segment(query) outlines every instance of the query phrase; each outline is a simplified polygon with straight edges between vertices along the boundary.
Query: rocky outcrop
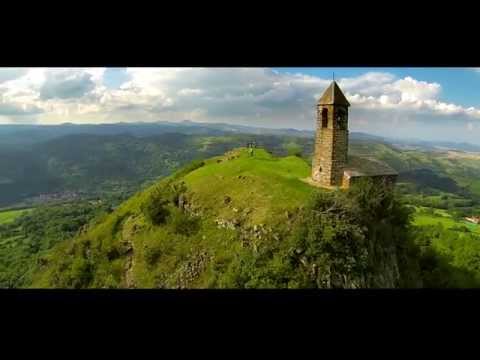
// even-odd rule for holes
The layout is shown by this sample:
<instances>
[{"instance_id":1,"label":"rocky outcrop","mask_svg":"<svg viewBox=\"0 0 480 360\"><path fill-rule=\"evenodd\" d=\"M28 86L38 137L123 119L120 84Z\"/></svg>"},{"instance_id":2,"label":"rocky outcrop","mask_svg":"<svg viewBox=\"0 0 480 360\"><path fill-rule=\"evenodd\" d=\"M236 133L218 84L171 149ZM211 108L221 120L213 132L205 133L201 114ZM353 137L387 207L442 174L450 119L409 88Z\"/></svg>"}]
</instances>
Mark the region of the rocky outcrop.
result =
<instances>
[{"instance_id":1,"label":"rocky outcrop","mask_svg":"<svg viewBox=\"0 0 480 360\"><path fill-rule=\"evenodd\" d=\"M121 235L122 241L122 245L123 253L126 257L125 264L125 283L127 288L135 288L135 282L133 272L135 265L134 249L134 245L133 238L137 233L141 232L142 228L137 222L137 218L131 215L123 224Z\"/></svg>"},{"instance_id":2,"label":"rocky outcrop","mask_svg":"<svg viewBox=\"0 0 480 360\"><path fill-rule=\"evenodd\" d=\"M198 278L205 268L212 257L205 251L202 251L192 256L191 256L189 260L180 266L173 276L175 284L174 288L181 289L185 289L191 287L191 283Z\"/></svg>"}]
</instances>

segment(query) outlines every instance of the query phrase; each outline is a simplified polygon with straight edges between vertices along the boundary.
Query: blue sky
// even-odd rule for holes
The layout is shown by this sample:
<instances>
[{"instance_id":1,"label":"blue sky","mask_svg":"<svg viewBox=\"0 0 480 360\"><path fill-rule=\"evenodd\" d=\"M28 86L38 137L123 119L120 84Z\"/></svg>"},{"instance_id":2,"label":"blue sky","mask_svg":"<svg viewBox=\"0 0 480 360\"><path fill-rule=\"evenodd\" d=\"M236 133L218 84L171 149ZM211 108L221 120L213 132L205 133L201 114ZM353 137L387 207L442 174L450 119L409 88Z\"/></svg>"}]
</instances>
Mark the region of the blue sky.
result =
<instances>
[{"instance_id":1,"label":"blue sky","mask_svg":"<svg viewBox=\"0 0 480 360\"><path fill-rule=\"evenodd\" d=\"M444 101L453 102L468 107L472 106L476 107L480 107L480 72L475 72L467 68L390 68L386 67L378 68L370 68L366 67L358 68L350 68L342 67L340 68L275 68L275 70L285 73L299 73L331 79L334 71L336 79L340 79L344 77L356 77L368 72L387 72L395 75L400 78L404 78L408 76L415 78L416 80L439 83L442 87L442 91L439 98Z\"/></svg>"},{"instance_id":2,"label":"blue sky","mask_svg":"<svg viewBox=\"0 0 480 360\"><path fill-rule=\"evenodd\" d=\"M93 123L174 121L221 122L263 127L282 128L315 129L315 103L332 80L332 72L351 104L349 122L350 130L375 134L431 140L467 141L480 144L480 69L464 68L344 68L99 68L0 68L0 123L21 124Z\"/></svg>"},{"instance_id":3,"label":"blue sky","mask_svg":"<svg viewBox=\"0 0 480 360\"><path fill-rule=\"evenodd\" d=\"M425 81L431 83L438 83L443 87L438 99L443 101L456 103L465 107L480 107L480 72L475 72L467 68L391 68L387 67L375 68L364 67L358 68L349 68L345 67L335 68L326 68L287 67L283 68L272 68L281 73L304 74L322 78L331 79L334 72L337 80L347 77L356 77L369 72L387 72L393 74L399 78L404 78L408 76L420 81ZM104 84L109 88L117 88L126 81L128 81L129 77L125 68L107 68L104 75Z\"/></svg>"},{"instance_id":4,"label":"blue sky","mask_svg":"<svg viewBox=\"0 0 480 360\"><path fill-rule=\"evenodd\" d=\"M104 83L108 88L113 89L120 87L124 82L128 81L130 77L129 77L127 73L126 68L108 68L105 70L104 77Z\"/></svg>"}]
</instances>

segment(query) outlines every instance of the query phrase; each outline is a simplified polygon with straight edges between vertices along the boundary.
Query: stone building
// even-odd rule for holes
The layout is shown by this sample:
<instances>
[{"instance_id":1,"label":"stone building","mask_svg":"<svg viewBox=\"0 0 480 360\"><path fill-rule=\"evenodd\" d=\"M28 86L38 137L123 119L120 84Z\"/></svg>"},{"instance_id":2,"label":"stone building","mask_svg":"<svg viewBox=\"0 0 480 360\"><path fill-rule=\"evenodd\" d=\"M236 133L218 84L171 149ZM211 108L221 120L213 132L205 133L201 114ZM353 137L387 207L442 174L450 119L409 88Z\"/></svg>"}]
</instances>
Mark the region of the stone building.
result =
<instances>
[{"instance_id":1,"label":"stone building","mask_svg":"<svg viewBox=\"0 0 480 360\"><path fill-rule=\"evenodd\" d=\"M470 222L478 225L479 223L480 225L480 216L472 216L470 217L465 217L465 221L466 220Z\"/></svg>"},{"instance_id":2,"label":"stone building","mask_svg":"<svg viewBox=\"0 0 480 360\"><path fill-rule=\"evenodd\" d=\"M320 98L317 104L317 118L315 144L314 157L313 155L311 182L315 185L328 188L342 187L346 188L359 179L368 177L378 181L394 184L399 174L386 164L375 158L348 156L348 109L350 105L337 83L333 81Z\"/></svg>"}]
</instances>

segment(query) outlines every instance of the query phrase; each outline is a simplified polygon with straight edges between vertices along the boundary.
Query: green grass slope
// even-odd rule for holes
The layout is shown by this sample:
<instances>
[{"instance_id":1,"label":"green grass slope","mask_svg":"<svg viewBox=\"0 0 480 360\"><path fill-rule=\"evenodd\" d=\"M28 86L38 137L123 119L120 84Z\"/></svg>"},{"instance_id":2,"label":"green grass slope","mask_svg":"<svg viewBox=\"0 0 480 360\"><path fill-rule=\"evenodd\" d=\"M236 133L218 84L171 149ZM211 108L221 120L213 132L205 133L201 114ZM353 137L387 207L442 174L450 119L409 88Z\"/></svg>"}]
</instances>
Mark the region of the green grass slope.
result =
<instances>
[{"instance_id":1,"label":"green grass slope","mask_svg":"<svg viewBox=\"0 0 480 360\"><path fill-rule=\"evenodd\" d=\"M296 157L275 158L263 149L256 149L252 157L245 148L235 150L180 171L126 201L112 213L99 220L98 224L73 240L60 244L49 254L39 259L39 271L33 282L32 287L83 287L186 288L231 287L227 277L218 276L229 272L228 268L238 255L247 247L258 250L270 242L278 241L279 233L291 224L292 214L302 207L315 189L301 180L309 176L310 166L303 159ZM166 197L171 200L165 207L168 216L156 223L147 216L146 205L153 202L156 209Z\"/></svg>"},{"instance_id":2,"label":"green grass slope","mask_svg":"<svg viewBox=\"0 0 480 360\"><path fill-rule=\"evenodd\" d=\"M21 209L19 210L12 210L0 211L0 225L5 224L11 223L18 217L31 211L31 209Z\"/></svg>"},{"instance_id":3,"label":"green grass slope","mask_svg":"<svg viewBox=\"0 0 480 360\"><path fill-rule=\"evenodd\" d=\"M310 166L302 159L292 156L281 158L275 158L264 150L258 148L251 157L245 149L228 153L224 156L210 159L205 166L185 176L184 180L187 186L195 195L192 201L204 204L209 215L228 217L246 209L249 214L249 220L252 224L275 221L281 214L305 203L312 191L312 187L301 180L308 177L310 173Z\"/></svg>"},{"instance_id":4,"label":"green grass slope","mask_svg":"<svg viewBox=\"0 0 480 360\"><path fill-rule=\"evenodd\" d=\"M476 224L471 223L465 220L460 220L456 219L450 214L446 210L421 207L415 207L415 212L413 218L413 224L419 226L442 226L447 229L462 227L466 227L470 232L480 234L480 226Z\"/></svg>"},{"instance_id":5,"label":"green grass slope","mask_svg":"<svg viewBox=\"0 0 480 360\"><path fill-rule=\"evenodd\" d=\"M373 287L416 287L424 285L434 287L479 286L477 229L459 222L445 210L410 212L398 202L392 192L382 193L373 185L341 191L326 191L315 188L302 181L310 174L310 164L297 156L277 157L262 149L256 149L252 157L246 148L238 148L223 155L195 162L130 198L111 213L104 214L74 239L62 242L38 258L31 287L40 288L224 288Z\"/></svg>"}]
</instances>

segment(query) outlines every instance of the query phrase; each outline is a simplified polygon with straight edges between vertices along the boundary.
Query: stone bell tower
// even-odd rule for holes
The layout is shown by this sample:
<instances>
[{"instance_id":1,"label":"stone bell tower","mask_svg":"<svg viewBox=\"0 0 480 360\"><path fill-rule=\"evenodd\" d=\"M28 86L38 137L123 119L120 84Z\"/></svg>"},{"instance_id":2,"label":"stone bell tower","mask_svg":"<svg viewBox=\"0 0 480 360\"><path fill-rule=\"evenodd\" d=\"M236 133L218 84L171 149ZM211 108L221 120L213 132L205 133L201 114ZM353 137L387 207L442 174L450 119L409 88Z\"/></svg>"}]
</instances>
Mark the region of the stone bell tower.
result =
<instances>
[{"instance_id":1,"label":"stone bell tower","mask_svg":"<svg viewBox=\"0 0 480 360\"><path fill-rule=\"evenodd\" d=\"M312 180L322 186L329 187L342 186L344 168L347 163L348 149L348 107L351 106L335 81L333 81L320 98L317 104L317 119L315 145L312 168Z\"/></svg>"}]
</instances>

